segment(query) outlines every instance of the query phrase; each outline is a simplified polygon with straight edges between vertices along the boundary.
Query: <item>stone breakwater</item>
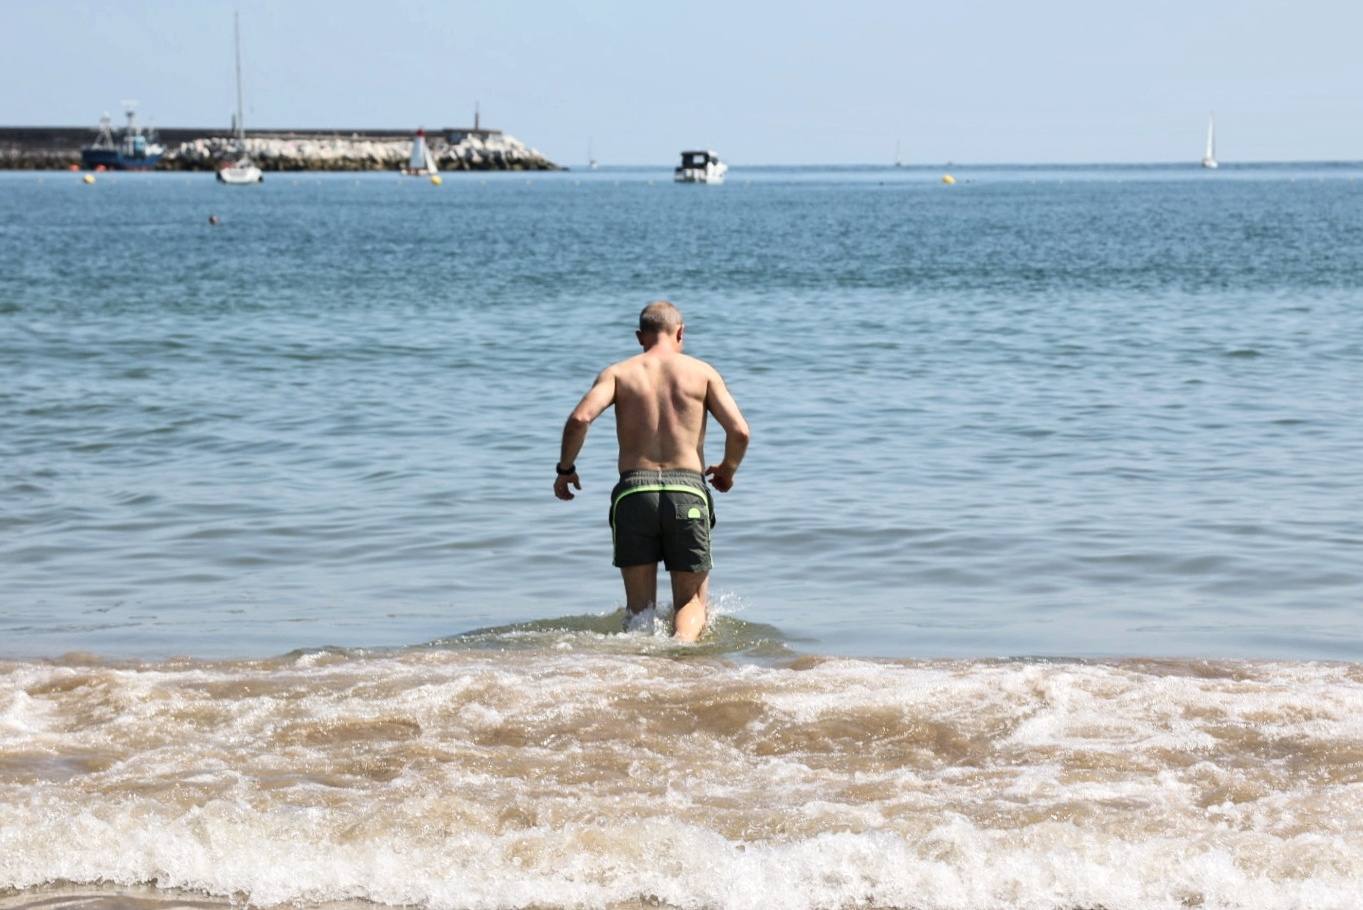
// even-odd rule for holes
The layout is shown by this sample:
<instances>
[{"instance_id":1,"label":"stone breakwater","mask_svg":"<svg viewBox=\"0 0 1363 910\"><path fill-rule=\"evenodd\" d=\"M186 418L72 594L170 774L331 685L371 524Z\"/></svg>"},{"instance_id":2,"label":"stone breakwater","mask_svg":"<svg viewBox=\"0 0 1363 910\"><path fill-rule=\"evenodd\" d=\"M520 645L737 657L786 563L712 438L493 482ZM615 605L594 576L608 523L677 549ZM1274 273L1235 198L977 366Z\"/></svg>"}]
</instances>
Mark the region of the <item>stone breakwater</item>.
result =
<instances>
[{"instance_id":1,"label":"stone breakwater","mask_svg":"<svg viewBox=\"0 0 1363 910\"><path fill-rule=\"evenodd\" d=\"M253 137L246 140L246 150L259 167L268 171L346 171L397 170L410 160L411 137L393 139L318 137ZM500 134L486 137L466 136L455 144L435 138L427 141L440 170L557 170L558 166L510 135ZM235 159L238 145L231 138L213 137L184 142L167 151L158 168L169 170L212 170L221 162Z\"/></svg>"},{"instance_id":2,"label":"stone breakwater","mask_svg":"<svg viewBox=\"0 0 1363 910\"><path fill-rule=\"evenodd\" d=\"M261 132L246 139L246 150L264 171L372 171L397 170L409 161L412 135L373 131L339 132ZM511 135L494 130L460 130L428 136L428 144L441 171L476 170L544 171L561 169L557 164ZM80 148L94 138L88 129L0 128L0 169L64 169L80 162ZM157 170L210 171L239 156L235 139L202 131L162 129L160 138L166 149Z\"/></svg>"}]
</instances>

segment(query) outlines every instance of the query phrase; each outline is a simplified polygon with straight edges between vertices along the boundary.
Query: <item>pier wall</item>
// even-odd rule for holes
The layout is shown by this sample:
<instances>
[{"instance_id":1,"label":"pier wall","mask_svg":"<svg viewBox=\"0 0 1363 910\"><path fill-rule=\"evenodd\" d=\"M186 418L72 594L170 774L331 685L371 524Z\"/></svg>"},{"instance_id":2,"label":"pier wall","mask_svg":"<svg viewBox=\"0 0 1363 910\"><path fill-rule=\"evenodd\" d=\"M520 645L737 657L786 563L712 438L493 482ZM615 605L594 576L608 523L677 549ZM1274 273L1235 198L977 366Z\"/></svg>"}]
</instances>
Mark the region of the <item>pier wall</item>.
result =
<instances>
[{"instance_id":1,"label":"pier wall","mask_svg":"<svg viewBox=\"0 0 1363 910\"><path fill-rule=\"evenodd\" d=\"M247 150L262 169L269 171L357 171L398 169L409 160L411 132L367 129L253 130L248 133ZM555 170L560 168L536 150L500 130L449 128L428 133L428 144L442 170ZM80 164L80 149L94 140L95 131L87 127L19 127L0 127L0 169L65 169ZM158 140L167 148L157 170L209 171L236 157L236 141L222 129L157 128Z\"/></svg>"}]
</instances>

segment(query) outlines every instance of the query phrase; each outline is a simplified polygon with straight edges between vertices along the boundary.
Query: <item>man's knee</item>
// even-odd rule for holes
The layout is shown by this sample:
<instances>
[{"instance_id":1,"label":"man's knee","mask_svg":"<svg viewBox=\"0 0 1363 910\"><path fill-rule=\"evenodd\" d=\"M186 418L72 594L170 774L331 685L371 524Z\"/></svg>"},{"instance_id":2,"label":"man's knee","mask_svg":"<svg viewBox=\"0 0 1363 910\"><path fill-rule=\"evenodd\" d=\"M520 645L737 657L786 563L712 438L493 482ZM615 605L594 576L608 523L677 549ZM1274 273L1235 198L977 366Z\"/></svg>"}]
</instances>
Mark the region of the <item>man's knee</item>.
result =
<instances>
[{"instance_id":1,"label":"man's knee","mask_svg":"<svg viewBox=\"0 0 1363 910\"><path fill-rule=\"evenodd\" d=\"M696 572L678 571L671 571L670 577L677 608L681 607L683 603L705 595L709 572L705 571Z\"/></svg>"}]
</instances>

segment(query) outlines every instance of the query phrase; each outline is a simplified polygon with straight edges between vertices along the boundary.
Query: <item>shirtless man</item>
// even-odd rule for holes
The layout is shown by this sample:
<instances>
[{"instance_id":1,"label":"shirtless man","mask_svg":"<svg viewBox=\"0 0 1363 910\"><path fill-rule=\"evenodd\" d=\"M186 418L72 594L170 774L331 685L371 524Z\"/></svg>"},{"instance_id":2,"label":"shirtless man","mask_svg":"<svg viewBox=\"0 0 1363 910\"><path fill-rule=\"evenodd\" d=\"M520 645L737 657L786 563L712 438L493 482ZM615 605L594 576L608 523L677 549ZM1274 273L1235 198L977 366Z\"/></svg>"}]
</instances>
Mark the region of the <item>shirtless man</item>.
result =
<instances>
[{"instance_id":1,"label":"shirtless man","mask_svg":"<svg viewBox=\"0 0 1363 910\"><path fill-rule=\"evenodd\" d=\"M572 412L564 428L554 492L562 501L575 498L571 488L582 489L574 464L592 422L608 407L615 404L621 478L611 494L611 522L614 544L614 564L622 570L627 606L626 629L651 626L657 587L657 564L661 559L669 573L675 610L675 638L693 643L704 629L707 609L713 500L706 485L706 476L721 493L728 491L749 443L749 428L718 372L707 363L682 353L685 328L680 311L668 301L653 301L641 312L636 336L644 352L606 368ZM712 414L726 432L724 459L705 468L703 448L708 414Z\"/></svg>"}]
</instances>

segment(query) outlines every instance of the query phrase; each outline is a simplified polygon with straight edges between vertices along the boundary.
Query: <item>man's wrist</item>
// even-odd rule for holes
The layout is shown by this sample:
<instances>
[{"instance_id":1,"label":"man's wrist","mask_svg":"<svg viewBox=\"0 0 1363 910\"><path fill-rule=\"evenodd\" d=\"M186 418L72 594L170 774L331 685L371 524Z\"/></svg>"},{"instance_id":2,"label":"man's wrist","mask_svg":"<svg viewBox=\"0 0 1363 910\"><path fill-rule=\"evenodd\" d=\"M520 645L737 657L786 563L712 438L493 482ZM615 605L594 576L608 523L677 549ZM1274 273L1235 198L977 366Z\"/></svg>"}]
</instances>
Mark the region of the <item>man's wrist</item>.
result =
<instances>
[{"instance_id":1,"label":"man's wrist","mask_svg":"<svg viewBox=\"0 0 1363 910\"><path fill-rule=\"evenodd\" d=\"M560 464L556 464L556 473L558 476L565 477L574 475L576 471L575 463L567 466L566 468Z\"/></svg>"}]
</instances>

